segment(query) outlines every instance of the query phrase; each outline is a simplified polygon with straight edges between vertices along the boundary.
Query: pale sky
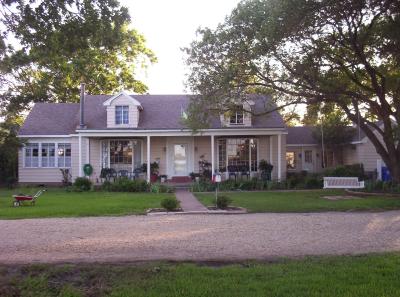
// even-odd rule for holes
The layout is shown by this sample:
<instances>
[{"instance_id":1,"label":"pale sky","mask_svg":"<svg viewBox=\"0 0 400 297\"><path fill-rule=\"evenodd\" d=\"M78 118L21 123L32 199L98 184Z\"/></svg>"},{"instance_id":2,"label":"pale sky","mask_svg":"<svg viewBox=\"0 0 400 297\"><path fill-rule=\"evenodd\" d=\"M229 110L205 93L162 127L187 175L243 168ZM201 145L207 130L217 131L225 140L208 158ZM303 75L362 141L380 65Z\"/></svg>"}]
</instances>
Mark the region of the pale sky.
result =
<instances>
[{"instance_id":1,"label":"pale sky","mask_svg":"<svg viewBox=\"0 0 400 297\"><path fill-rule=\"evenodd\" d=\"M132 20L133 27L145 36L147 42L147 46L154 51L158 59L158 63L151 65L146 72L140 78L148 85L150 94L181 94L190 91L185 89L184 82L186 70L183 59L183 54L180 48L188 46L195 37L195 34L198 27L208 27L215 28L219 23L224 21L224 19L240 1L238 0L170 0L166 1L160 0L119 0L122 5L128 7Z\"/></svg>"}]
</instances>

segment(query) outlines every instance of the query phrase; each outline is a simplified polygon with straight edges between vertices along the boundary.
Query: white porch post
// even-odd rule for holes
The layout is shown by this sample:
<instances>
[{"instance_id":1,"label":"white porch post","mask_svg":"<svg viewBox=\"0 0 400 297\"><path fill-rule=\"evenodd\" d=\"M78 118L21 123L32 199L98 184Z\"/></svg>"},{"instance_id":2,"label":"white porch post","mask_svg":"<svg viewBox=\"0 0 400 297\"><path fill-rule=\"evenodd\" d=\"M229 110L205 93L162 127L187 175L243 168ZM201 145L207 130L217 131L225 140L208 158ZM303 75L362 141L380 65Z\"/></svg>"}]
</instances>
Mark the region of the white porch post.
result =
<instances>
[{"instance_id":1,"label":"white porch post","mask_svg":"<svg viewBox=\"0 0 400 297\"><path fill-rule=\"evenodd\" d=\"M151 146L150 141L150 136L147 136L147 182L150 182L150 144Z\"/></svg>"},{"instance_id":2,"label":"white porch post","mask_svg":"<svg viewBox=\"0 0 400 297\"><path fill-rule=\"evenodd\" d=\"M281 179L281 175L282 155L281 157L282 151L281 152L282 147L282 142L281 144L282 139L281 134L278 134L278 181L282 180Z\"/></svg>"},{"instance_id":3,"label":"white porch post","mask_svg":"<svg viewBox=\"0 0 400 297\"><path fill-rule=\"evenodd\" d=\"M214 145L215 147L214 135L211 135L211 156L212 172L212 176L214 175L215 171L215 152Z\"/></svg>"},{"instance_id":4,"label":"white porch post","mask_svg":"<svg viewBox=\"0 0 400 297\"><path fill-rule=\"evenodd\" d=\"M78 176L81 177L83 176L82 159L82 137L79 133L78 140L78 151L79 155L78 157L79 159L78 164L79 168L78 172Z\"/></svg>"}]
</instances>

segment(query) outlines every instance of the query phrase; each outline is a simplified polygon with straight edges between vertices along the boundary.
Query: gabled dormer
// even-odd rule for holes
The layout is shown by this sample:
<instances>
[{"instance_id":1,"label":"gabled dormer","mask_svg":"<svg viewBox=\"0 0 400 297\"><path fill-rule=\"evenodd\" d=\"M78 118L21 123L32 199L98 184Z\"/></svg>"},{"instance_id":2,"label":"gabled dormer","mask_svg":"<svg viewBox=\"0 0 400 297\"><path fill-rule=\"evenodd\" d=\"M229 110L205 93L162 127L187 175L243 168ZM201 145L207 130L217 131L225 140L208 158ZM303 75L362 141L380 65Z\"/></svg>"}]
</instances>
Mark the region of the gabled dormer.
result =
<instances>
[{"instance_id":1,"label":"gabled dormer","mask_svg":"<svg viewBox=\"0 0 400 297\"><path fill-rule=\"evenodd\" d=\"M254 102L250 100L243 103L239 104L238 104L236 108L228 111L223 114L220 115L221 125L224 127L251 127L252 125L251 108L254 103Z\"/></svg>"},{"instance_id":2,"label":"gabled dormer","mask_svg":"<svg viewBox=\"0 0 400 297\"><path fill-rule=\"evenodd\" d=\"M138 127L140 112L143 108L139 101L125 92L120 92L120 93L110 98L102 104L106 107L107 113L107 128L136 128Z\"/></svg>"}]
</instances>

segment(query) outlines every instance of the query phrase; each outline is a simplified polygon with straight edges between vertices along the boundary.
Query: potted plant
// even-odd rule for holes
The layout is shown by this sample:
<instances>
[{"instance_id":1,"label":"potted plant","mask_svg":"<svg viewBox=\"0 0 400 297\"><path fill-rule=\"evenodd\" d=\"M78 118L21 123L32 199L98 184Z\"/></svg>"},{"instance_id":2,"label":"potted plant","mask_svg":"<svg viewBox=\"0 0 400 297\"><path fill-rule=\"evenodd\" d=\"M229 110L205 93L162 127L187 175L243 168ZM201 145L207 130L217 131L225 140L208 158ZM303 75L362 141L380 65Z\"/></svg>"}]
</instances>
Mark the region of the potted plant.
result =
<instances>
[{"instance_id":1,"label":"potted plant","mask_svg":"<svg viewBox=\"0 0 400 297\"><path fill-rule=\"evenodd\" d=\"M157 162L153 162L151 163L150 164L150 180L151 182L155 182L158 180L159 168L159 164ZM143 172L147 172L147 163L143 163L142 166L142 170Z\"/></svg>"},{"instance_id":2,"label":"potted plant","mask_svg":"<svg viewBox=\"0 0 400 297\"><path fill-rule=\"evenodd\" d=\"M271 173L273 169L274 166L267 161L265 160L261 160L259 163L259 169L261 172L261 178L264 180L271 180Z\"/></svg>"},{"instance_id":3,"label":"potted plant","mask_svg":"<svg viewBox=\"0 0 400 297\"><path fill-rule=\"evenodd\" d=\"M161 183L165 183L167 179L167 175L161 175L159 176L160 178Z\"/></svg>"}]
</instances>

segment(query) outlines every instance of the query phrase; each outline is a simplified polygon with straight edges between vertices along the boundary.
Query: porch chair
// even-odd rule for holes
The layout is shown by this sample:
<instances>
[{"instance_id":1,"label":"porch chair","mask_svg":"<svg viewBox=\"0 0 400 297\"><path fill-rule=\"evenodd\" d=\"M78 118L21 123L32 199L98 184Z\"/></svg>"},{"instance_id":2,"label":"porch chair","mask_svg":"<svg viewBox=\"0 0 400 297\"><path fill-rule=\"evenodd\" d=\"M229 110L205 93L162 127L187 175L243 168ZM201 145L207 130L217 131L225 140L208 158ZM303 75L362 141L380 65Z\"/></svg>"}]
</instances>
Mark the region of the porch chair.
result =
<instances>
[{"instance_id":1,"label":"porch chair","mask_svg":"<svg viewBox=\"0 0 400 297\"><path fill-rule=\"evenodd\" d=\"M246 176L247 179L250 179L250 172L248 166L244 165L243 165L239 167L240 175L241 178L243 178L243 176Z\"/></svg>"},{"instance_id":2,"label":"porch chair","mask_svg":"<svg viewBox=\"0 0 400 297\"><path fill-rule=\"evenodd\" d=\"M129 174L128 170L119 170L118 175L118 177L122 178L120 177L128 178Z\"/></svg>"},{"instance_id":3,"label":"porch chair","mask_svg":"<svg viewBox=\"0 0 400 297\"><path fill-rule=\"evenodd\" d=\"M116 173L115 169L111 168L106 177L106 180L111 181L112 178L113 180L114 181L115 181L117 177L117 171Z\"/></svg>"},{"instance_id":4,"label":"porch chair","mask_svg":"<svg viewBox=\"0 0 400 297\"><path fill-rule=\"evenodd\" d=\"M135 168L131 174L131 178L134 180L139 179L140 175L142 172L142 168L136 168L136 170Z\"/></svg>"},{"instance_id":5,"label":"porch chair","mask_svg":"<svg viewBox=\"0 0 400 297\"><path fill-rule=\"evenodd\" d=\"M235 179L236 182L237 177L237 166L233 165L228 165L227 170L228 168L228 179L232 178L231 177L232 175Z\"/></svg>"}]
</instances>

